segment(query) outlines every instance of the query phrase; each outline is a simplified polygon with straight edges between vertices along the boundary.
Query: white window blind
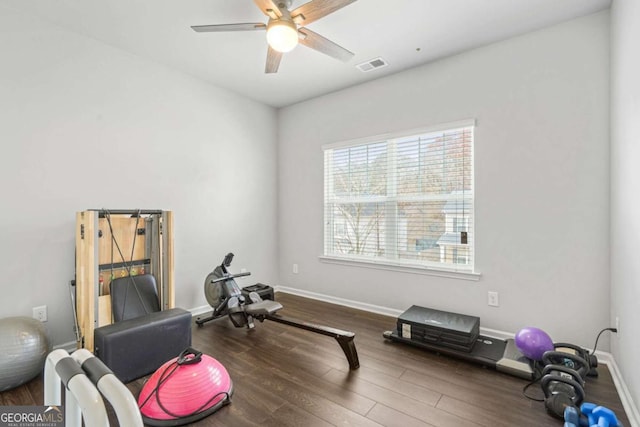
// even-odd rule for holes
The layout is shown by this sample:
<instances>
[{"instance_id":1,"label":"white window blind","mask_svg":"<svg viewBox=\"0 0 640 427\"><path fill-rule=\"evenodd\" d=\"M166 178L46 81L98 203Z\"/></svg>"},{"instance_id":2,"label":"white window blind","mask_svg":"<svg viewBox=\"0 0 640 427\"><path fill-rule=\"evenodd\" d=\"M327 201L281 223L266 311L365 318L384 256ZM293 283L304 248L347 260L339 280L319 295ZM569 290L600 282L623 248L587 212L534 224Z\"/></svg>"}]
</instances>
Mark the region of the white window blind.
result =
<instances>
[{"instance_id":1,"label":"white window blind","mask_svg":"<svg viewBox=\"0 0 640 427\"><path fill-rule=\"evenodd\" d=\"M473 123L469 123L435 131L425 130L406 135L383 138L371 141L333 145L324 148L325 166L325 256L390 264L412 265L467 272L473 272L474 225L473 158Z\"/></svg>"}]
</instances>

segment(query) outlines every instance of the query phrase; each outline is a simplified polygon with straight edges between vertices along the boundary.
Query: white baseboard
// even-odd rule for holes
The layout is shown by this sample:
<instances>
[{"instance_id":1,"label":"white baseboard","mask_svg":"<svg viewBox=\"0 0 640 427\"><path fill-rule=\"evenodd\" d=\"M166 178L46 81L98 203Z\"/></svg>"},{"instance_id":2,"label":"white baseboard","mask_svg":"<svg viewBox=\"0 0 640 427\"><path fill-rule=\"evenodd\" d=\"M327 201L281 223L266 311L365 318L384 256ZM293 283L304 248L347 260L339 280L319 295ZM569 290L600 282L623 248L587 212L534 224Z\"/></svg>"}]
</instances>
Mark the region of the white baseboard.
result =
<instances>
[{"instance_id":1,"label":"white baseboard","mask_svg":"<svg viewBox=\"0 0 640 427\"><path fill-rule=\"evenodd\" d=\"M192 317L195 317L206 313L212 311L212 307L210 305L207 305L194 308L188 309L188 311L190 311L192 315Z\"/></svg>"},{"instance_id":2,"label":"white baseboard","mask_svg":"<svg viewBox=\"0 0 640 427\"><path fill-rule=\"evenodd\" d=\"M630 423L630 427L640 427L640 414L636 405L631 396L613 356L609 352L596 351L599 363L607 365L612 376L613 381L622 403ZM394 317L400 315L403 311L341 298L298 289L288 287L278 286L274 288L274 292L282 292L353 308ZM504 339L514 338L515 334L503 331L480 327L481 334L495 338Z\"/></svg>"},{"instance_id":3,"label":"white baseboard","mask_svg":"<svg viewBox=\"0 0 640 427\"><path fill-rule=\"evenodd\" d=\"M640 414L636 405L623 378L616 361L610 353L595 351L599 361L600 362L607 365L624 408L631 427L640 427Z\"/></svg>"},{"instance_id":4,"label":"white baseboard","mask_svg":"<svg viewBox=\"0 0 640 427\"><path fill-rule=\"evenodd\" d=\"M331 303L370 312L384 315L392 317L396 317L402 313L402 311L385 307L345 299L312 292L283 286L276 286L273 292L282 292Z\"/></svg>"}]
</instances>

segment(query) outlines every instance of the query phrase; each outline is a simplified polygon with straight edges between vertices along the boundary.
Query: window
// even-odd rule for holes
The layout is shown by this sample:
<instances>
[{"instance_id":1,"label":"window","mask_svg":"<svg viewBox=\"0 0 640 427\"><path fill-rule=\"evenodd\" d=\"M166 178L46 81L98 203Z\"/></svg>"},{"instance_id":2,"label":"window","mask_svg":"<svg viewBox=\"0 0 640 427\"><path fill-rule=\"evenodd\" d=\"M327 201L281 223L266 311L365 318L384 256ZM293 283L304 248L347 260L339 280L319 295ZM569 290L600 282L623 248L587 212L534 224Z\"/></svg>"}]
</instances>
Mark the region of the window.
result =
<instances>
[{"instance_id":1,"label":"window","mask_svg":"<svg viewBox=\"0 0 640 427\"><path fill-rule=\"evenodd\" d=\"M464 232L468 231L468 221L469 217L467 216L462 215L460 216L453 216L452 219L453 223L452 224L453 226L451 231L456 232Z\"/></svg>"},{"instance_id":2,"label":"window","mask_svg":"<svg viewBox=\"0 0 640 427\"><path fill-rule=\"evenodd\" d=\"M324 147L325 165L325 241L324 256L389 264L409 265L467 272L473 272L473 208L474 204L473 185L473 122L460 123L385 137L329 145Z\"/></svg>"}]
</instances>

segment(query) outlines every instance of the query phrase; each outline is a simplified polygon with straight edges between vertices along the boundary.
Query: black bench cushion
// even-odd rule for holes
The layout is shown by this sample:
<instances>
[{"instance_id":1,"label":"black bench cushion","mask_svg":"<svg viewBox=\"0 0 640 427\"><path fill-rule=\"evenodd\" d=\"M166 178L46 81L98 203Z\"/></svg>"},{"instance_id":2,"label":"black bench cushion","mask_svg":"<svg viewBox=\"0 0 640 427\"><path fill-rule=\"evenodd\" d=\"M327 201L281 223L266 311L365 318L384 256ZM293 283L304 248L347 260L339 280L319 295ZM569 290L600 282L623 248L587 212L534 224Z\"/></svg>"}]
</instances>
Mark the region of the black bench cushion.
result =
<instances>
[{"instance_id":1,"label":"black bench cushion","mask_svg":"<svg viewBox=\"0 0 640 427\"><path fill-rule=\"evenodd\" d=\"M118 322L94 329L94 354L107 365L121 381L125 383L141 377L155 371L165 362L177 356L185 349L191 346L191 326L192 316L190 312L180 308L175 308L167 310L160 311L144 316Z\"/></svg>"}]
</instances>

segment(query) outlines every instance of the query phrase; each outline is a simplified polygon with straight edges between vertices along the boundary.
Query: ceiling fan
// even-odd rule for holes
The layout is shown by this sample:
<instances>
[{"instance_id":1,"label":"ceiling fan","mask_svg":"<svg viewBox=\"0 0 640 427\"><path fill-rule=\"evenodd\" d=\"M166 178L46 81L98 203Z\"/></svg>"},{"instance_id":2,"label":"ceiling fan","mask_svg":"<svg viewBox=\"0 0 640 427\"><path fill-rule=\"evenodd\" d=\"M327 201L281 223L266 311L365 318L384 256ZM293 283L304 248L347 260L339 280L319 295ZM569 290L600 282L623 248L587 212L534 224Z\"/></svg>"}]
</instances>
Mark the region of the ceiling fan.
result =
<instances>
[{"instance_id":1,"label":"ceiling fan","mask_svg":"<svg viewBox=\"0 0 640 427\"><path fill-rule=\"evenodd\" d=\"M190 27L197 32L217 32L266 30L268 47L265 73L276 73L278 69L283 54L292 50L298 43L345 62L355 55L353 53L303 26L311 23L356 1L357 0L312 0L293 10L289 10L292 0L254 0L254 2L269 19L268 23L244 23L213 25L202 25Z\"/></svg>"}]
</instances>

